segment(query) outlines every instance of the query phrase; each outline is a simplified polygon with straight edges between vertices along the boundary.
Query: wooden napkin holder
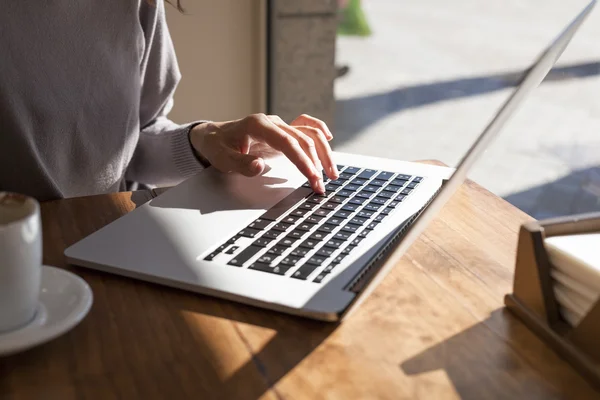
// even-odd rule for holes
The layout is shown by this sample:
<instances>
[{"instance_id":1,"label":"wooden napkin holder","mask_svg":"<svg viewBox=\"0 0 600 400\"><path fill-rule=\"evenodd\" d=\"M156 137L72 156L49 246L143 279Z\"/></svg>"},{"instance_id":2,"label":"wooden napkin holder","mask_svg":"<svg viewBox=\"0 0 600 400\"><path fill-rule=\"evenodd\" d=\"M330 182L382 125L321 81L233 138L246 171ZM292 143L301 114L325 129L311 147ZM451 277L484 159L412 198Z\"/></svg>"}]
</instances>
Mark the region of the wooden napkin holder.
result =
<instances>
[{"instance_id":1,"label":"wooden napkin holder","mask_svg":"<svg viewBox=\"0 0 600 400\"><path fill-rule=\"evenodd\" d=\"M521 226L518 243L513 293L505 296L505 303L508 309L517 316L531 329L596 387L600 389L600 300L595 304L577 326L571 327L559 314L558 304L552 288L551 267L543 239L554 236L600 232L600 213L594 213L532 222Z\"/></svg>"}]
</instances>

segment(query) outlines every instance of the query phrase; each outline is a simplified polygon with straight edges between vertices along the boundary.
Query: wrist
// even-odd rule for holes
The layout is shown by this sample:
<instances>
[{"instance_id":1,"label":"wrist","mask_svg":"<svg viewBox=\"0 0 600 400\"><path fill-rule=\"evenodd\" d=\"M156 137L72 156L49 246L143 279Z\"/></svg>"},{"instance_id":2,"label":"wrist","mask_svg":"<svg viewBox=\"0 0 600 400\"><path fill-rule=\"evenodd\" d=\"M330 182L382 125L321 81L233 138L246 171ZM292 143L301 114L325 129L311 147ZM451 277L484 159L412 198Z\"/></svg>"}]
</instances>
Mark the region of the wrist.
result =
<instances>
[{"instance_id":1,"label":"wrist","mask_svg":"<svg viewBox=\"0 0 600 400\"><path fill-rule=\"evenodd\" d=\"M199 163L203 165L206 168L211 165L210 161L204 156L202 151L204 139L207 133L210 132L210 128L211 122L205 122L192 125L188 133L188 137L193 151Z\"/></svg>"}]
</instances>

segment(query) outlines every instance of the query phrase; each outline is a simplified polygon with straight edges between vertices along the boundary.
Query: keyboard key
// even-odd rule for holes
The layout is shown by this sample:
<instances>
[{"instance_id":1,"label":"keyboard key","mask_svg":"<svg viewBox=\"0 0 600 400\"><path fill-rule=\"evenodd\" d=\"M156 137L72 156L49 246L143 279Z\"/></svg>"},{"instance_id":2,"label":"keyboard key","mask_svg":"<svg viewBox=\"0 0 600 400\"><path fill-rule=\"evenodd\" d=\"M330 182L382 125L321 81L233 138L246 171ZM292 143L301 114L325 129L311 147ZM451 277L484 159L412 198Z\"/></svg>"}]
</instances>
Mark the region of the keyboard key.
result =
<instances>
[{"instance_id":1,"label":"keyboard key","mask_svg":"<svg viewBox=\"0 0 600 400\"><path fill-rule=\"evenodd\" d=\"M395 208L399 203L400 205L400 202L396 200L391 201L388 205L388 207Z\"/></svg>"},{"instance_id":2,"label":"keyboard key","mask_svg":"<svg viewBox=\"0 0 600 400\"><path fill-rule=\"evenodd\" d=\"M345 200L345 198L338 196L332 196L329 200L329 202L334 203L340 204L344 202Z\"/></svg>"},{"instance_id":3,"label":"keyboard key","mask_svg":"<svg viewBox=\"0 0 600 400\"><path fill-rule=\"evenodd\" d=\"M264 235L263 233L262 238L272 239L276 239L281 235L284 233L280 231L268 230Z\"/></svg>"},{"instance_id":4,"label":"keyboard key","mask_svg":"<svg viewBox=\"0 0 600 400\"><path fill-rule=\"evenodd\" d=\"M329 183L325 185L325 190L327 194L335 192L338 188L339 190L339 186Z\"/></svg>"},{"instance_id":5,"label":"keyboard key","mask_svg":"<svg viewBox=\"0 0 600 400\"><path fill-rule=\"evenodd\" d=\"M379 187L371 185L367 185L361 190L374 193L378 191L379 189Z\"/></svg>"},{"instance_id":6,"label":"keyboard key","mask_svg":"<svg viewBox=\"0 0 600 400\"><path fill-rule=\"evenodd\" d=\"M255 240L252 245L261 247L265 247L269 245L272 241L272 239L262 237Z\"/></svg>"},{"instance_id":7,"label":"keyboard key","mask_svg":"<svg viewBox=\"0 0 600 400\"><path fill-rule=\"evenodd\" d=\"M370 218L374 213L373 211L363 210L362 210L357 213L358 218L359 217L364 218Z\"/></svg>"},{"instance_id":8,"label":"keyboard key","mask_svg":"<svg viewBox=\"0 0 600 400\"><path fill-rule=\"evenodd\" d=\"M295 230L289 233L286 237L287 238L298 240L308 232L299 229L295 229Z\"/></svg>"},{"instance_id":9,"label":"keyboard key","mask_svg":"<svg viewBox=\"0 0 600 400\"><path fill-rule=\"evenodd\" d=\"M353 211L347 211L342 209L334 214L334 218L335 217L343 219L348 218L352 212Z\"/></svg>"},{"instance_id":10,"label":"keyboard key","mask_svg":"<svg viewBox=\"0 0 600 400\"><path fill-rule=\"evenodd\" d=\"M303 202L298 208L300 209L311 210L317 206L317 204L309 202Z\"/></svg>"},{"instance_id":11,"label":"keyboard key","mask_svg":"<svg viewBox=\"0 0 600 400\"><path fill-rule=\"evenodd\" d=\"M345 254L346 255L351 253L356 247L357 246L350 245L348 246L342 250L341 254ZM366 232L371 232L367 230Z\"/></svg>"},{"instance_id":12,"label":"keyboard key","mask_svg":"<svg viewBox=\"0 0 600 400\"><path fill-rule=\"evenodd\" d=\"M320 241L324 239L330 233L315 231L317 232L315 232L309 236L309 239L311 239L315 241Z\"/></svg>"},{"instance_id":13,"label":"keyboard key","mask_svg":"<svg viewBox=\"0 0 600 400\"><path fill-rule=\"evenodd\" d=\"M281 222L289 224L293 224L301 217L290 215L289 215L285 217L281 220Z\"/></svg>"},{"instance_id":14,"label":"keyboard key","mask_svg":"<svg viewBox=\"0 0 600 400\"><path fill-rule=\"evenodd\" d=\"M360 198L354 197L347 203L350 204L359 205L359 206L363 204L363 203L367 201L368 200L364 198Z\"/></svg>"},{"instance_id":15,"label":"keyboard key","mask_svg":"<svg viewBox=\"0 0 600 400\"><path fill-rule=\"evenodd\" d=\"M203 259L206 261L212 261L214 258L215 257L221 253L221 251L219 250L215 250L209 254Z\"/></svg>"},{"instance_id":16,"label":"keyboard key","mask_svg":"<svg viewBox=\"0 0 600 400\"><path fill-rule=\"evenodd\" d=\"M233 244L242 236L236 235L234 236L227 241L226 244Z\"/></svg>"},{"instance_id":17,"label":"keyboard key","mask_svg":"<svg viewBox=\"0 0 600 400\"><path fill-rule=\"evenodd\" d=\"M333 210L337 208L340 205L337 203L332 202L328 202L322 205L321 204L321 209Z\"/></svg>"},{"instance_id":18,"label":"keyboard key","mask_svg":"<svg viewBox=\"0 0 600 400\"><path fill-rule=\"evenodd\" d=\"M365 211L366 210L371 211L378 211L381 206L381 205L370 203L364 206Z\"/></svg>"},{"instance_id":19,"label":"keyboard key","mask_svg":"<svg viewBox=\"0 0 600 400\"><path fill-rule=\"evenodd\" d=\"M380 187L386 184L388 182L384 180L375 179L370 182L370 185L376 186Z\"/></svg>"},{"instance_id":20,"label":"keyboard key","mask_svg":"<svg viewBox=\"0 0 600 400\"><path fill-rule=\"evenodd\" d=\"M324 202L327 201L327 197L325 196L320 195L316 194L314 194L308 198L307 201L308 202L316 204L319 204Z\"/></svg>"},{"instance_id":21,"label":"keyboard key","mask_svg":"<svg viewBox=\"0 0 600 400\"><path fill-rule=\"evenodd\" d=\"M401 194L406 195L410 194L412 191L412 189L408 189L408 188L403 190L402 189Z\"/></svg>"},{"instance_id":22,"label":"keyboard key","mask_svg":"<svg viewBox=\"0 0 600 400\"><path fill-rule=\"evenodd\" d=\"M359 225L363 225L368 219L355 216L356 217L351 218L348 223L350 224Z\"/></svg>"},{"instance_id":23,"label":"keyboard key","mask_svg":"<svg viewBox=\"0 0 600 400\"><path fill-rule=\"evenodd\" d=\"M398 186L404 186L407 182L407 180L400 179L396 178L390 182L391 185Z\"/></svg>"},{"instance_id":24,"label":"keyboard key","mask_svg":"<svg viewBox=\"0 0 600 400\"><path fill-rule=\"evenodd\" d=\"M373 221L376 222L380 222L386 217L388 216L384 214L380 214L376 216Z\"/></svg>"},{"instance_id":25,"label":"keyboard key","mask_svg":"<svg viewBox=\"0 0 600 400\"><path fill-rule=\"evenodd\" d=\"M283 223L277 223L270 229L273 230L283 232L287 231L292 225Z\"/></svg>"},{"instance_id":26,"label":"keyboard key","mask_svg":"<svg viewBox=\"0 0 600 400\"><path fill-rule=\"evenodd\" d=\"M356 232L356 231L361 227L357 225L347 224L340 230L342 231L351 233L351 234Z\"/></svg>"},{"instance_id":27,"label":"keyboard key","mask_svg":"<svg viewBox=\"0 0 600 400\"><path fill-rule=\"evenodd\" d=\"M260 231L255 229L247 228L238 233L239 236L247 237L249 238L253 238L258 234L262 231Z\"/></svg>"},{"instance_id":28,"label":"keyboard key","mask_svg":"<svg viewBox=\"0 0 600 400\"><path fill-rule=\"evenodd\" d=\"M382 180L386 180L386 181L390 179L394 176L394 174L393 172L389 172L385 171L380 173L379 174L376 178Z\"/></svg>"},{"instance_id":29,"label":"keyboard key","mask_svg":"<svg viewBox=\"0 0 600 400\"><path fill-rule=\"evenodd\" d=\"M338 264L335 264L333 263L327 266L322 270L321 274L328 274L332 272L333 270Z\"/></svg>"},{"instance_id":30,"label":"keyboard key","mask_svg":"<svg viewBox=\"0 0 600 400\"><path fill-rule=\"evenodd\" d=\"M315 271L315 270L318 266L311 264L305 264L301 267L291 275L292 277L297 279L306 280L311 273Z\"/></svg>"},{"instance_id":31,"label":"keyboard key","mask_svg":"<svg viewBox=\"0 0 600 400\"><path fill-rule=\"evenodd\" d=\"M313 187L311 185L308 181L306 182L300 187L305 188L309 188L309 189Z\"/></svg>"},{"instance_id":32,"label":"keyboard key","mask_svg":"<svg viewBox=\"0 0 600 400\"><path fill-rule=\"evenodd\" d=\"M325 217L313 214L309 216L308 216L304 222L306 223L315 224L319 223L319 222Z\"/></svg>"},{"instance_id":33,"label":"keyboard key","mask_svg":"<svg viewBox=\"0 0 600 400\"><path fill-rule=\"evenodd\" d=\"M358 178L354 178L350 183L354 185L361 186L365 184L368 180L366 179Z\"/></svg>"},{"instance_id":34,"label":"keyboard key","mask_svg":"<svg viewBox=\"0 0 600 400\"><path fill-rule=\"evenodd\" d=\"M377 228L378 223L376 222L371 222L370 224L366 226L366 229L371 230L375 229L376 226Z\"/></svg>"},{"instance_id":35,"label":"keyboard key","mask_svg":"<svg viewBox=\"0 0 600 400\"><path fill-rule=\"evenodd\" d=\"M321 283L324 278L327 277L328 274L323 273L319 273L321 274L317 275L313 281L313 282L317 283Z\"/></svg>"},{"instance_id":36,"label":"keyboard key","mask_svg":"<svg viewBox=\"0 0 600 400\"><path fill-rule=\"evenodd\" d=\"M276 254L272 254L266 253L258 258L257 262L260 263L266 264L270 264L280 255Z\"/></svg>"},{"instance_id":37,"label":"keyboard key","mask_svg":"<svg viewBox=\"0 0 600 400\"><path fill-rule=\"evenodd\" d=\"M336 249L340 247L340 246L345 242L338 239L334 239L332 238L325 243L324 246Z\"/></svg>"},{"instance_id":38,"label":"keyboard key","mask_svg":"<svg viewBox=\"0 0 600 400\"><path fill-rule=\"evenodd\" d=\"M260 217L262 219L274 221L283 215L294 205L307 196L312 193L312 189L304 187L300 187L279 202Z\"/></svg>"},{"instance_id":39,"label":"keyboard key","mask_svg":"<svg viewBox=\"0 0 600 400\"><path fill-rule=\"evenodd\" d=\"M273 222L269 220L259 219L261 218L257 219L247 226L250 228L261 230L265 229L268 225L272 223Z\"/></svg>"},{"instance_id":40,"label":"keyboard key","mask_svg":"<svg viewBox=\"0 0 600 400\"><path fill-rule=\"evenodd\" d=\"M322 247L322 248L314 254L317 256L319 256L327 258L328 257L332 255L332 254L337 250L332 248L326 247Z\"/></svg>"},{"instance_id":41,"label":"keyboard key","mask_svg":"<svg viewBox=\"0 0 600 400\"><path fill-rule=\"evenodd\" d=\"M389 199L395 196L395 193L393 192L387 191L383 191L379 193L378 192L377 197L382 198Z\"/></svg>"},{"instance_id":42,"label":"keyboard key","mask_svg":"<svg viewBox=\"0 0 600 400\"><path fill-rule=\"evenodd\" d=\"M342 218L338 217L334 215L334 216L329 218L326 222L326 224L329 224L334 226L334 227L339 225L345 220Z\"/></svg>"},{"instance_id":43,"label":"keyboard key","mask_svg":"<svg viewBox=\"0 0 600 400\"><path fill-rule=\"evenodd\" d=\"M352 236L353 232L349 232L345 231L343 229L339 231L333 236L333 238L346 241L347 240Z\"/></svg>"},{"instance_id":44,"label":"keyboard key","mask_svg":"<svg viewBox=\"0 0 600 400\"><path fill-rule=\"evenodd\" d=\"M301 209L294 209L290 214L290 215L300 217L304 216L308 211L309 210Z\"/></svg>"},{"instance_id":45,"label":"keyboard key","mask_svg":"<svg viewBox=\"0 0 600 400\"><path fill-rule=\"evenodd\" d=\"M371 200L370 204L375 204L379 206L380 206L386 203L388 199L388 198L381 196L379 196Z\"/></svg>"},{"instance_id":46,"label":"keyboard key","mask_svg":"<svg viewBox=\"0 0 600 400\"><path fill-rule=\"evenodd\" d=\"M311 252L311 248L299 247L298 247L291 252L290 255L298 257L302 257L306 255L310 250Z\"/></svg>"},{"instance_id":47,"label":"keyboard key","mask_svg":"<svg viewBox=\"0 0 600 400\"><path fill-rule=\"evenodd\" d=\"M320 242L320 241L309 238L305 240L298 246L310 249L312 249L317 246Z\"/></svg>"},{"instance_id":48,"label":"keyboard key","mask_svg":"<svg viewBox=\"0 0 600 400\"><path fill-rule=\"evenodd\" d=\"M352 178L353 176L354 175L344 172L340 173L340 174L338 179L343 180L348 180Z\"/></svg>"},{"instance_id":49,"label":"keyboard key","mask_svg":"<svg viewBox=\"0 0 600 400\"><path fill-rule=\"evenodd\" d=\"M305 262L308 264L310 264L318 266L322 265L325 261L327 257L319 256L315 255L311 257Z\"/></svg>"},{"instance_id":50,"label":"keyboard key","mask_svg":"<svg viewBox=\"0 0 600 400\"><path fill-rule=\"evenodd\" d=\"M398 186L402 186L406 185L406 182L409 182L405 179L401 179L397 178L390 182L390 185Z\"/></svg>"},{"instance_id":51,"label":"keyboard key","mask_svg":"<svg viewBox=\"0 0 600 400\"><path fill-rule=\"evenodd\" d=\"M337 226L328 224L325 224L318 227L317 232L320 232L328 234L330 233L337 228Z\"/></svg>"},{"instance_id":52,"label":"keyboard key","mask_svg":"<svg viewBox=\"0 0 600 400\"><path fill-rule=\"evenodd\" d=\"M286 256L288 257L284 257L280 262L279 265L294 266L301 260L301 257L293 256Z\"/></svg>"},{"instance_id":53,"label":"keyboard key","mask_svg":"<svg viewBox=\"0 0 600 400\"><path fill-rule=\"evenodd\" d=\"M402 187L401 186L393 185L388 185L382 190L390 192L395 192L393 193L400 191L400 190Z\"/></svg>"},{"instance_id":54,"label":"keyboard key","mask_svg":"<svg viewBox=\"0 0 600 400\"><path fill-rule=\"evenodd\" d=\"M277 244L269 249L266 254L270 254L275 256L279 256L280 255L287 250L287 247L286 246L282 246L281 243L277 243Z\"/></svg>"},{"instance_id":55,"label":"keyboard key","mask_svg":"<svg viewBox=\"0 0 600 400\"><path fill-rule=\"evenodd\" d=\"M344 211L354 212L359 206L352 204L346 204L340 209Z\"/></svg>"},{"instance_id":56,"label":"keyboard key","mask_svg":"<svg viewBox=\"0 0 600 400\"><path fill-rule=\"evenodd\" d=\"M366 229L364 230L360 233L359 233L358 237L365 238L368 234L372 232L373 231L369 230Z\"/></svg>"},{"instance_id":57,"label":"keyboard key","mask_svg":"<svg viewBox=\"0 0 600 400\"><path fill-rule=\"evenodd\" d=\"M393 210L394 212L394 208L390 207L387 207L381 211L382 214L389 215Z\"/></svg>"},{"instance_id":58,"label":"keyboard key","mask_svg":"<svg viewBox=\"0 0 600 400\"><path fill-rule=\"evenodd\" d=\"M359 178L368 179L370 179L377 171L370 169L364 169L358 176Z\"/></svg>"},{"instance_id":59,"label":"keyboard key","mask_svg":"<svg viewBox=\"0 0 600 400\"><path fill-rule=\"evenodd\" d=\"M409 175L400 174L396 176L396 179L400 179L405 180L407 181L411 179L411 176Z\"/></svg>"},{"instance_id":60,"label":"keyboard key","mask_svg":"<svg viewBox=\"0 0 600 400\"><path fill-rule=\"evenodd\" d=\"M423 178L421 177L415 177L413 180L413 182L422 182Z\"/></svg>"},{"instance_id":61,"label":"keyboard key","mask_svg":"<svg viewBox=\"0 0 600 400\"><path fill-rule=\"evenodd\" d=\"M395 197L395 200L399 202L402 202L406 197L406 195L400 194L399 195Z\"/></svg>"},{"instance_id":62,"label":"keyboard key","mask_svg":"<svg viewBox=\"0 0 600 400\"><path fill-rule=\"evenodd\" d=\"M344 173L353 174L355 174L359 172L360 168L354 167L347 167L344 169Z\"/></svg>"},{"instance_id":63,"label":"keyboard key","mask_svg":"<svg viewBox=\"0 0 600 400\"><path fill-rule=\"evenodd\" d=\"M358 190L359 188L360 190L360 186L352 184L347 184L349 185L344 186L344 190L351 191L353 192Z\"/></svg>"},{"instance_id":64,"label":"keyboard key","mask_svg":"<svg viewBox=\"0 0 600 400\"><path fill-rule=\"evenodd\" d=\"M358 193L357 193L355 197L353 198L362 198L367 199L371 198L374 194L373 192L368 192L362 191Z\"/></svg>"},{"instance_id":65,"label":"keyboard key","mask_svg":"<svg viewBox=\"0 0 600 400\"><path fill-rule=\"evenodd\" d=\"M405 187L409 188L413 188L417 187L418 183L419 182L413 182L415 181L411 182Z\"/></svg>"},{"instance_id":66,"label":"keyboard key","mask_svg":"<svg viewBox=\"0 0 600 400\"><path fill-rule=\"evenodd\" d=\"M259 252L264 248L260 247L251 245L245 249L228 262L228 266L229 265L240 267Z\"/></svg>"},{"instance_id":67,"label":"keyboard key","mask_svg":"<svg viewBox=\"0 0 600 400\"><path fill-rule=\"evenodd\" d=\"M337 263L341 263L341 261L348 255L344 254L341 254L337 256L333 261L333 262Z\"/></svg>"},{"instance_id":68,"label":"keyboard key","mask_svg":"<svg viewBox=\"0 0 600 400\"><path fill-rule=\"evenodd\" d=\"M279 241L277 245L286 247L290 247L298 240L297 238L289 237L289 235Z\"/></svg>"},{"instance_id":69,"label":"keyboard key","mask_svg":"<svg viewBox=\"0 0 600 400\"><path fill-rule=\"evenodd\" d=\"M353 192L343 189L336 193L336 197L337 196L346 198L352 196L353 194Z\"/></svg>"},{"instance_id":70,"label":"keyboard key","mask_svg":"<svg viewBox=\"0 0 600 400\"><path fill-rule=\"evenodd\" d=\"M351 245L358 246L363 239L364 238L358 237L354 239L351 243Z\"/></svg>"},{"instance_id":71,"label":"keyboard key","mask_svg":"<svg viewBox=\"0 0 600 400\"><path fill-rule=\"evenodd\" d=\"M325 217L331 212L331 210L322 208L318 208L320 209L315 210L313 214L314 215Z\"/></svg>"},{"instance_id":72,"label":"keyboard key","mask_svg":"<svg viewBox=\"0 0 600 400\"><path fill-rule=\"evenodd\" d=\"M255 263L251 265L250 264L249 269L254 270L280 275L284 275L291 267L292 266L282 265L270 266L270 265L262 263Z\"/></svg>"},{"instance_id":73,"label":"keyboard key","mask_svg":"<svg viewBox=\"0 0 600 400\"><path fill-rule=\"evenodd\" d=\"M303 222L296 226L296 230L305 231L305 232L311 230L314 226L315 224L310 223L306 222Z\"/></svg>"},{"instance_id":74,"label":"keyboard key","mask_svg":"<svg viewBox=\"0 0 600 400\"><path fill-rule=\"evenodd\" d=\"M346 182L345 180L337 179L338 180L333 180L329 182L330 185L339 186L341 186L345 184Z\"/></svg>"}]
</instances>

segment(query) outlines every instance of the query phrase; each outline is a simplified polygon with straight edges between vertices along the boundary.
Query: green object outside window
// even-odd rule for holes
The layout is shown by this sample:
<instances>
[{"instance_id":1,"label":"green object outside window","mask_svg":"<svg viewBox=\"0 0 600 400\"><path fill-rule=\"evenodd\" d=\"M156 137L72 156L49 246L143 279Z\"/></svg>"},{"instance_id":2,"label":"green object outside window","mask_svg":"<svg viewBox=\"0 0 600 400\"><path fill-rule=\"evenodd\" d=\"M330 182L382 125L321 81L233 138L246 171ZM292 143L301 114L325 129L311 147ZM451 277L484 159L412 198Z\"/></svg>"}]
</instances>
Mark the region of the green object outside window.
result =
<instances>
[{"instance_id":1,"label":"green object outside window","mask_svg":"<svg viewBox=\"0 0 600 400\"><path fill-rule=\"evenodd\" d=\"M341 15L341 20L338 26L337 32L341 35L364 36L368 36L372 33L361 6L360 0L350 0L346 2L346 6L340 9Z\"/></svg>"}]
</instances>

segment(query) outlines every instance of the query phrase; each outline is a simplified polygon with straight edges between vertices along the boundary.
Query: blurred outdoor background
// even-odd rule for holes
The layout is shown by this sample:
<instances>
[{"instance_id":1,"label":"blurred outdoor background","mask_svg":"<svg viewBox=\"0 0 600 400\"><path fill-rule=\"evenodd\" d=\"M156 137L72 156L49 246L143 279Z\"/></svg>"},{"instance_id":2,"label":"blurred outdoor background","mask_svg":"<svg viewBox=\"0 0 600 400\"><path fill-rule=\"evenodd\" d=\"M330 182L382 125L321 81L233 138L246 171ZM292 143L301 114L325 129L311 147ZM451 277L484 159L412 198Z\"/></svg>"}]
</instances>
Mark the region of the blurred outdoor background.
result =
<instances>
[{"instance_id":1,"label":"blurred outdoor background","mask_svg":"<svg viewBox=\"0 0 600 400\"><path fill-rule=\"evenodd\" d=\"M348 0L346 7L358 7L364 15L364 21L357 20L356 9L349 14L341 10L335 58L339 74L346 73L335 80L335 150L410 160L437 159L454 166L510 93L522 73L542 50L588 2L584 0L509 0L494 2L471 0L434 0L412 1L388 0ZM472 179L537 218L600 210L600 10L596 10L582 27L547 79L526 102L469 175Z\"/></svg>"}]
</instances>

